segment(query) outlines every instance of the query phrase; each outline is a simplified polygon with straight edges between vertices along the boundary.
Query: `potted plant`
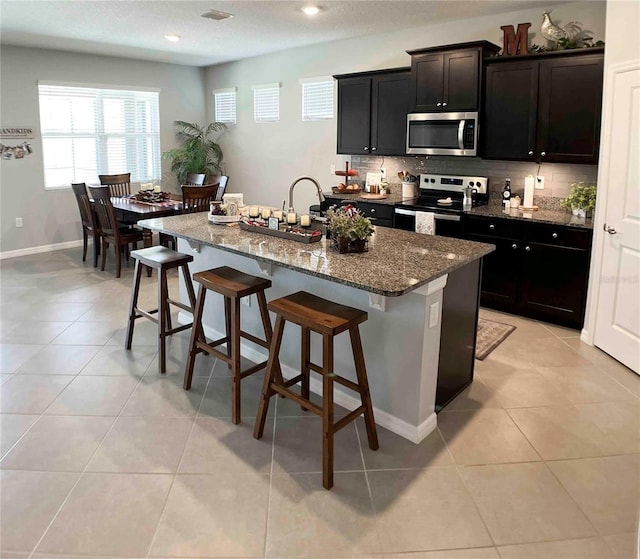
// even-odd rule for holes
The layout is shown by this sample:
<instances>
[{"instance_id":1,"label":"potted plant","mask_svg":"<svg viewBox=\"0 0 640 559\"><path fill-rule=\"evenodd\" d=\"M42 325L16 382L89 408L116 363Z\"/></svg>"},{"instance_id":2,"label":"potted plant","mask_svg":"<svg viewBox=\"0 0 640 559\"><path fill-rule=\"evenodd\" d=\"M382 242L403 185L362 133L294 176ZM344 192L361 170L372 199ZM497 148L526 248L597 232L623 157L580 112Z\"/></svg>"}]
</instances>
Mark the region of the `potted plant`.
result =
<instances>
[{"instance_id":1,"label":"potted plant","mask_svg":"<svg viewBox=\"0 0 640 559\"><path fill-rule=\"evenodd\" d=\"M583 217L591 217L592 212L595 208L596 202L596 185L592 183L578 182L572 183L572 187L568 197L562 200L561 204L565 207L571 210L574 216Z\"/></svg>"},{"instance_id":2,"label":"potted plant","mask_svg":"<svg viewBox=\"0 0 640 559\"><path fill-rule=\"evenodd\" d=\"M171 170L177 178L179 184L185 184L187 173L202 173L212 176L221 174L223 153L219 145L209 137L212 133L222 131L227 128L224 123L214 122L202 127L196 124L183 121L174 121L174 125L179 128L176 137L182 146L162 153L163 159L171 161Z\"/></svg>"},{"instance_id":3,"label":"potted plant","mask_svg":"<svg viewBox=\"0 0 640 559\"><path fill-rule=\"evenodd\" d=\"M328 210L326 216L328 219L328 228L335 248L341 253L360 253L367 250L367 241L374 231L373 227L370 220L362 215L360 211L352 205L348 204L337 208L333 207Z\"/></svg>"}]
</instances>

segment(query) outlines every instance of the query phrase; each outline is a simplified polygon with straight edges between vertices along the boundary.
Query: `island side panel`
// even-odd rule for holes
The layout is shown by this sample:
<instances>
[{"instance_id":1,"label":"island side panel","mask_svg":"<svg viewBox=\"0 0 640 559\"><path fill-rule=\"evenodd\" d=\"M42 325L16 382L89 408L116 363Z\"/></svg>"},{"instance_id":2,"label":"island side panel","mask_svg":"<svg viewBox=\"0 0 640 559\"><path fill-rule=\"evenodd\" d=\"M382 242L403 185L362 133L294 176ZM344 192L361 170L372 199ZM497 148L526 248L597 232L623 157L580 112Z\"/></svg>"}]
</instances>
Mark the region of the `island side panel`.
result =
<instances>
[{"instance_id":1,"label":"island side panel","mask_svg":"<svg viewBox=\"0 0 640 559\"><path fill-rule=\"evenodd\" d=\"M428 308L426 295L419 290L400 297L388 298L386 312L369 308L369 296L367 292L273 265L272 286L267 292L268 301L300 290L304 290L333 301L368 311L368 320L360 325L373 405L377 412L376 422L417 443L436 427L434 407L440 327L425 329L426 312ZM258 276L266 277L253 258L237 255L211 247L201 245L199 253L194 253L188 241L180 239L178 248L181 252L193 254L192 273L224 265ZM300 329L294 325L287 323L280 355L285 376L290 377L298 372L300 360ZM348 334L344 333L336 337L335 352L335 372L356 381L355 371ZM221 334L224 328L222 297L210 292L207 297L204 314L204 323L206 327ZM241 305L242 329L260 337L262 329L256 302L252 296L251 306ZM336 401L351 409L355 408L357 395L342 387L336 387ZM243 340L243 354L253 360L262 360L265 350ZM319 364L321 360L321 341L320 336L312 335L311 360ZM319 376L314 374L311 389L321 394ZM442 289L430 296L429 302L442 299ZM181 282L181 299L187 299ZM314 255L311 248L308 258L313 259Z\"/></svg>"}]
</instances>

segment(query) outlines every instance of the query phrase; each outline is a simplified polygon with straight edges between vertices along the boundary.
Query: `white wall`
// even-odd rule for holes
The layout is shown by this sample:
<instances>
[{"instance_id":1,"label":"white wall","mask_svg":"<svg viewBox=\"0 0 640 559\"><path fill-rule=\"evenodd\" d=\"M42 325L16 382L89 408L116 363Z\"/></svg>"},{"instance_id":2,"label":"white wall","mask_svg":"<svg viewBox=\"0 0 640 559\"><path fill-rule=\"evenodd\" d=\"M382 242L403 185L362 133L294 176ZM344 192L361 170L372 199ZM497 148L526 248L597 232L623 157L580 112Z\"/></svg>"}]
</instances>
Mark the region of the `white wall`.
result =
<instances>
[{"instance_id":1,"label":"white wall","mask_svg":"<svg viewBox=\"0 0 640 559\"><path fill-rule=\"evenodd\" d=\"M283 51L277 53L208 68L206 74L208 118L214 120L212 89L238 86L238 123L219 139L224 151L225 171L230 177L229 190L245 192L245 201L275 204L286 198L289 186L296 177L307 175L317 178L325 190L337 183L328 168L341 160L336 154L336 119L320 122L302 122L299 78L355 72L411 65L406 50L478 40L487 40L502 45L501 25L531 22L530 42L545 44L539 32L544 6L542 2L539 8L474 19L430 25L419 28ZM600 1L570 3L553 8L552 19L561 25L576 19L597 39L604 39L605 3ZM251 85L281 81L281 122L258 124L253 122L253 96ZM296 192L296 205L299 211L315 201L313 186L300 184Z\"/></svg>"},{"instance_id":2,"label":"white wall","mask_svg":"<svg viewBox=\"0 0 640 559\"><path fill-rule=\"evenodd\" d=\"M108 85L160 88L160 111L161 149L165 151L175 146L173 121L177 119L204 123L206 112L202 69L192 67L108 57L8 46L2 46L0 53L1 76L0 91L0 118L2 127L33 127L37 137L32 141L33 153L21 160L0 161L0 252L78 240L81 234L77 207L71 190L44 191L42 144L39 135L39 112L37 82L43 80ZM163 187L175 188L175 181L166 171L163 175ZM15 228L15 217L24 217L24 228Z\"/></svg>"}]
</instances>

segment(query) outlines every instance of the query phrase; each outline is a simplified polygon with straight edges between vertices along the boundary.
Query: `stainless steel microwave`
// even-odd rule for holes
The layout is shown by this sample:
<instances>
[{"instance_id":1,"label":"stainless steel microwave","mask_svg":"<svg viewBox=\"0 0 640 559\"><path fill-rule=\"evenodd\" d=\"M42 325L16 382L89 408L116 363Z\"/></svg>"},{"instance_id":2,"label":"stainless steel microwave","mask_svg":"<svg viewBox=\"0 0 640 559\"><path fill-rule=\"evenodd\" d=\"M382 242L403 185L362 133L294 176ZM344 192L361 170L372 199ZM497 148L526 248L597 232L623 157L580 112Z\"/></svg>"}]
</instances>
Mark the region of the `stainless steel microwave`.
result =
<instances>
[{"instance_id":1,"label":"stainless steel microwave","mask_svg":"<svg viewBox=\"0 0 640 559\"><path fill-rule=\"evenodd\" d=\"M407 114L407 137L406 154L429 155L477 156L478 122L478 112L469 113L421 113Z\"/></svg>"}]
</instances>

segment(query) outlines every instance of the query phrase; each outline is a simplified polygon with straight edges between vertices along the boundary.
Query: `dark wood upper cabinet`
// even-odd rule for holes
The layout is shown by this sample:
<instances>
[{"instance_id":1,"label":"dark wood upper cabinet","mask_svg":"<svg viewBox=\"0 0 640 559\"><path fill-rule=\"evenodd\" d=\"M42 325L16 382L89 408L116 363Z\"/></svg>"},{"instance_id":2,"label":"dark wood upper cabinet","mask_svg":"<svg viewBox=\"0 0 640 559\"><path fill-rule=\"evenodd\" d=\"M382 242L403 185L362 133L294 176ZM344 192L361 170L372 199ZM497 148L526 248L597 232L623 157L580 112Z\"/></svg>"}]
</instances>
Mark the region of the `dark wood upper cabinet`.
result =
<instances>
[{"instance_id":1,"label":"dark wood upper cabinet","mask_svg":"<svg viewBox=\"0 0 640 559\"><path fill-rule=\"evenodd\" d=\"M594 164L598 162L603 72L603 49L589 49L589 51L558 52L518 57L513 59L497 58L486 62L486 80L481 149L482 157L489 159L522 160L545 162L580 163Z\"/></svg>"},{"instance_id":2,"label":"dark wood upper cabinet","mask_svg":"<svg viewBox=\"0 0 640 559\"><path fill-rule=\"evenodd\" d=\"M410 112L440 112L477 111L479 106L481 66L483 57L495 54L500 48L482 40L479 42L408 51L412 58Z\"/></svg>"},{"instance_id":3,"label":"dark wood upper cabinet","mask_svg":"<svg viewBox=\"0 0 640 559\"><path fill-rule=\"evenodd\" d=\"M409 69L395 69L386 71L334 76L338 81L338 131L337 152L342 154L381 155L404 155L406 151L406 122L410 77Z\"/></svg>"}]
</instances>

